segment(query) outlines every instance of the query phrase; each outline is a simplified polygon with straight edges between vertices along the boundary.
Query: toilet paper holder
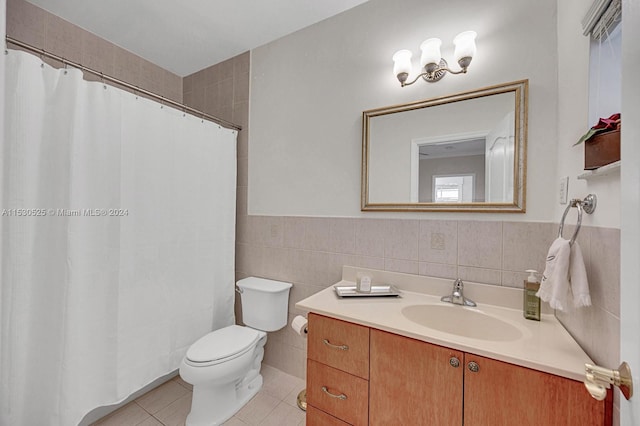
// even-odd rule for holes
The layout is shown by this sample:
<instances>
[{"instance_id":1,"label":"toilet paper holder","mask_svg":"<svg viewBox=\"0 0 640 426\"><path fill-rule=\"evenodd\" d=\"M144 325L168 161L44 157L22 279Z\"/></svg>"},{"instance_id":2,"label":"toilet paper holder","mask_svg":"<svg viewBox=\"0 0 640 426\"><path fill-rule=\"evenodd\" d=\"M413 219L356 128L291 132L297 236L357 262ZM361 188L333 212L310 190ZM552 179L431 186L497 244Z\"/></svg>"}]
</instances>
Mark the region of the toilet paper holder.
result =
<instances>
[{"instance_id":1,"label":"toilet paper holder","mask_svg":"<svg viewBox=\"0 0 640 426\"><path fill-rule=\"evenodd\" d=\"M601 400L605 399L606 395L606 389L608 389L613 385L618 387L623 395L628 401L633 395L633 385L631 371L629 365L623 361L616 371L587 363L585 365L585 378L584 383L586 388L594 399Z\"/></svg>"},{"instance_id":2,"label":"toilet paper holder","mask_svg":"<svg viewBox=\"0 0 640 426\"><path fill-rule=\"evenodd\" d=\"M291 322L291 326L297 333L306 338L306 336L308 333L308 325L307 318L301 315L297 315Z\"/></svg>"}]
</instances>

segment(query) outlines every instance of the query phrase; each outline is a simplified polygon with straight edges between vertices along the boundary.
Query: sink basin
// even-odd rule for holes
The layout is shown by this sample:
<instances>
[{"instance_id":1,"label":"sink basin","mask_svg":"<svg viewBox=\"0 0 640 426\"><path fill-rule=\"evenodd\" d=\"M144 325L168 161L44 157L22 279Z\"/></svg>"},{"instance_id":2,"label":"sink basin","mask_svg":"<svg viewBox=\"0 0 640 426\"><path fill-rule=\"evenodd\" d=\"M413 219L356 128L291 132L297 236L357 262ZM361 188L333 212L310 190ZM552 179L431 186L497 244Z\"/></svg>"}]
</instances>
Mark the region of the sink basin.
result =
<instances>
[{"instance_id":1,"label":"sink basin","mask_svg":"<svg viewBox=\"0 0 640 426\"><path fill-rule=\"evenodd\" d=\"M411 321L420 325L439 331L460 336L477 339L495 341L511 341L519 339L522 335L521 331L511 324L498 318L486 314L479 310L453 305L430 305L426 304L408 306L402 309L402 314Z\"/></svg>"}]
</instances>

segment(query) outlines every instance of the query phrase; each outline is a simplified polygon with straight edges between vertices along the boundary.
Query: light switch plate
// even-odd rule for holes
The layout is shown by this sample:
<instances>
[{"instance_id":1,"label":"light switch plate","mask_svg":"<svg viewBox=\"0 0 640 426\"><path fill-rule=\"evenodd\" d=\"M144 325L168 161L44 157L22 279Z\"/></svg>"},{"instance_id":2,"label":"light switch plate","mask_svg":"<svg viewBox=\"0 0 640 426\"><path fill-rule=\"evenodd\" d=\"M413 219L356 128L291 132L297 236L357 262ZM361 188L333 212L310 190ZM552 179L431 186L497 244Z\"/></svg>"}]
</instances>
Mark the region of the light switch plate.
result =
<instances>
[{"instance_id":1,"label":"light switch plate","mask_svg":"<svg viewBox=\"0 0 640 426\"><path fill-rule=\"evenodd\" d=\"M560 204L567 204L568 192L568 188L569 178L570 177L567 176L560 178L559 193L559 198Z\"/></svg>"}]
</instances>

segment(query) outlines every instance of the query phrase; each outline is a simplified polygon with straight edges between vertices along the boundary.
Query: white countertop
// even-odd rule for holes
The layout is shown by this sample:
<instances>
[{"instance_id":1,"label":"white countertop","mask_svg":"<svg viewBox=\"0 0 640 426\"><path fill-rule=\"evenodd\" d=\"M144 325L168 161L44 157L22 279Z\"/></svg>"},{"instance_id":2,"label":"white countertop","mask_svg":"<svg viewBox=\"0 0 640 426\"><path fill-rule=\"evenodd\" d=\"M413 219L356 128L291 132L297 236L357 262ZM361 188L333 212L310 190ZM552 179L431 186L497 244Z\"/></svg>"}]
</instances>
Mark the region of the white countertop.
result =
<instances>
[{"instance_id":1,"label":"white countertop","mask_svg":"<svg viewBox=\"0 0 640 426\"><path fill-rule=\"evenodd\" d=\"M426 292L436 289L440 291L444 283L450 284L453 280L445 280L379 271L385 281L391 282L402 290L400 297L364 297L340 298L336 294L332 286L297 303L296 307L300 309L439 345L580 381L584 381L584 364L593 362L552 314L543 314L540 321L526 320L523 316L521 305L517 310L513 305L513 297L523 293L518 289L503 289L499 287L465 283L465 296L472 298L479 304L476 308L454 307L461 309L473 309L506 322L517 328L521 333L521 337L510 341L493 341L477 339L443 332L415 323L404 316L401 311L407 306L427 304L452 306L439 300L445 293L434 295ZM473 294L479 295L483 286L495 296L496 292L507 294L506 299L511 299L511 307L505 306L504 298L495 305L483 303L467 294L467 288L471 286ZM434 284L429 286L423 284L419 291L409 291L407 287L414 290L416 286L403 286L396 283L394 277L401 283L411 281L412 277ZM354 281L343 280L335 285L355 286ZM350 272L346 267L342 278L349 278Z\"/></svg>"}]
</instances>

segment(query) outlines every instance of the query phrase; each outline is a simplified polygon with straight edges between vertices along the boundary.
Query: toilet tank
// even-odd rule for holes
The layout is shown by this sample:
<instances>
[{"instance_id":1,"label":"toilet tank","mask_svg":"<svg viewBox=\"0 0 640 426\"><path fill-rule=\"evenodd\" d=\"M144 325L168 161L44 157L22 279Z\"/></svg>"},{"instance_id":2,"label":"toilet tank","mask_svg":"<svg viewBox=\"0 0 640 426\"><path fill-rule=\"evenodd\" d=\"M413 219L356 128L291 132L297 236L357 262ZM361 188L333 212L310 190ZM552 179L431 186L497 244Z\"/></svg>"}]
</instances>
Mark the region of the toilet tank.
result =
<instances>
[{"instance_id":1,"label":"toilet tank","mask_svg":"<svg viewBox=\"0 0 640 426\"><path fill-rule=\"evenodd\" d=\"M248 277L237 282L241 297L242 315L243 323L252 328L265 331L275 331L287 326L288 310L288 303L289 291L293 284L284 282L254 277Z\"/></svg>"}]
</instances>

